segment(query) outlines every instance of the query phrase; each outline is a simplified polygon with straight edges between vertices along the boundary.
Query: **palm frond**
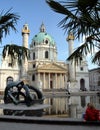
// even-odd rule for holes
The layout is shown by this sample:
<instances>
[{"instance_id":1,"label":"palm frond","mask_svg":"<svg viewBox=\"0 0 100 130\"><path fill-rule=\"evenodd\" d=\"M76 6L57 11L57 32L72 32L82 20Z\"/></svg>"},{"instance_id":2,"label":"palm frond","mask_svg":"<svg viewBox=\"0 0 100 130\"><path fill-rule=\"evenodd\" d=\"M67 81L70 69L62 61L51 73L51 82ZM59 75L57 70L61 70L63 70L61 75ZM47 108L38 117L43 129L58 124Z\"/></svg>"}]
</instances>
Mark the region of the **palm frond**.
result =
<instances>
[{"instance_id":1,"label":"palm frond","mask_svg":"<svg viewBox=\"0 0 100 130\"><path fill-rule=\"evenodd\" d=\"M92 60L92 63L95 63L100 66L100 49L94 56Z\"/></svg>"},{"instance_id":2,"label":"palm frond","mask_svg":"<svg viewBox=\"0 0 100 130\"><path fill-rule=\"evenodd\" d=\"M78 64L81 60L83 56L87 56L89 52L90 53L93 54L94 53L94 49L95 45L94 46L93 39L91 37L87 37L85 42L74 51L67 59L67 60L71 60L73 62L74 60L75 64ZM88 44L87 45L87 43L88 43Z\"/></svg>"},{"instance_id":3,"label":"palm frond","mask_svg":"<svg viewBox=\"0 0 100 130\"><path fill-rule=\"evenodd\" d=\"M53 10L58 13L60 13L64 15L69 14L70 17L76 17L72 14L74 13L70 13L72 12L68 10L62 5L58 2L52 0L50 1L51 0L46 0L47 3L52 9Z\"/></svg>"},{"instance_id":4,"label":"palm frond","mask_svg":"<svg viewBox=\"0 0 100 130\"><path fill-rule=\"evenodd\" d=\"M95 1L93 0L89 2L81 0L72 0L65 2L57 2L52 0L48 0L46 1L48 4L55 12L60 13L66 16L65 17L65 18L60 21L58 25L59 26L67 32L67 31L70 32L70 31L73 32L76 38L79 38L84 35L91 35L91 32L99 31L100 26L99 22L100 24L100 17L98 9L96 7L95 11L93 10L95 6L100 7L96 5L100 5L100 3L98 3L98 0ZM80 7L81 7L83 9L83 8L86 9L86 6L89 11L83 10L80 9ZM90 9L91 7L92 11L90 13Z\"/></svg>"},{"instance_id":5,"label":"palm frond","mask_svg":"<svg viewBox=\"0 0 100 130\"><path fill-rule=\"evenodd\" d=\"M22 63L22 61L24 61L26 57L28 59L30 55L29 49L28 49L24 47L13 44L12 45L8 45L4 46L4 47L2 54L4 59L7 55L11 57L12 64L15 60L15 58L18 62L20 66Z\"/></svg>"},{"instance_id":6,"label":"palm frond","mask_svg":"<svg viewBox=\"0 0 100 130\"><path fill-rule=\"evenodd\" d=\"M65 16L58 24L62 29L69 33L69 32L73 32L74 35L77 40L77 38L80 39L81 37L81 40L83 36L89 36L86 39L85 43L77 49L74 52L71 56L69 56L67 60L76 60L77 63L81 58L84 54L86 56L88 53L93 52L95 45L96 47L98 46L99 48L100 42L100 0L89 0L91 1L83 0L70 0L57 2L53 0L46 0L47 4L51 7L51 9L58 13L63 14ZM97 59L98 62L99 57L96 58L96 56L100 56L95 54L95 58L93 59ZM92 60L95 62L96 62L96 60Z\"/></svg>"},{"instance_id":7,"label":"palm frond","mask_svg":"<svg viewBox=\"0 0 100 130\"><path fill-rule=\"evenodd\" d=\"M16 33L17 29L15 28L15 24L16 26L18 19L19 21L19 15L18 15L15 13L10 13L11 9L9 10L5 13L3 15L3 11L1 12L0 17L0 41L2 41L2 38L4 34L5 36L10 33L10 29L14 30Z\"/></svg>"}]
</instances>

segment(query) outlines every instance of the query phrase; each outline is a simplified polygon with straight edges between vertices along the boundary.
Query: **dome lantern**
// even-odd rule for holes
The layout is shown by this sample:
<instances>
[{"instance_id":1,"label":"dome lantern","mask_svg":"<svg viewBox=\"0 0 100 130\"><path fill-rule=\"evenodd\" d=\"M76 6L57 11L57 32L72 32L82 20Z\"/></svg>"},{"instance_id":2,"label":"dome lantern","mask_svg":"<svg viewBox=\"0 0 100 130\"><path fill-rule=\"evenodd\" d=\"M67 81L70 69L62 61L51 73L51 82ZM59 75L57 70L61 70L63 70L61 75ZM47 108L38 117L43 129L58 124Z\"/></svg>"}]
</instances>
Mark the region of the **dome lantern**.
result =
<instances>
[{"instance_id":1,"label":"dome lantern","mask_svg":"<svg viewBox=\"0 0 100 130\"><path fill-rule=\"evenodd\" d=\"M40 28L40 32L46 32L46 29L43 23L42 23Z\"/></svg>"}]
</instances>

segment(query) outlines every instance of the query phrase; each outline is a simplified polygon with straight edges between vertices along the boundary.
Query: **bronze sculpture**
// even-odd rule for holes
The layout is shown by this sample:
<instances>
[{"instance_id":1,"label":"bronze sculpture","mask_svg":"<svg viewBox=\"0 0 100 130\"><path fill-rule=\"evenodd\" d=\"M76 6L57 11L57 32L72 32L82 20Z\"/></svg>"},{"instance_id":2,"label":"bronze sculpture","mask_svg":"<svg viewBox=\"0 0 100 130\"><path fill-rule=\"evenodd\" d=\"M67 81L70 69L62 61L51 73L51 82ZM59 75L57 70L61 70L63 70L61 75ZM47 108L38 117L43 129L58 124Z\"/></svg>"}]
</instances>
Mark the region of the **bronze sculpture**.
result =
<instances>
[{"instance_id":1,"label":"bronze sculpture","mask_svg":"<svg viewBox=\"0 0 100 130\"><path fill-rule=\"evenodd\" d=\"M18 81L20 82L13 82L7 85L5 89L4 96L4 103L7 104L12 103L16 105L20 104L24 104L27 106L25 107L29 107L35 104L43 104L44 98L44 97L41 91L37 88L33 86L27 85L29 84L24 84L24 82L22 81ZM20 111L10 110L4 109L4 114L7 115L11 115L15 113L17 115L22 115L20 114L24 115L22 114L27 115L32 115L32 111L28 111L28 114L27 111L23 110L25 111ZM40 110L35 112L39 112L37 114L41 115L42 114L42 110Z\"/></svg>"}]
</instances>

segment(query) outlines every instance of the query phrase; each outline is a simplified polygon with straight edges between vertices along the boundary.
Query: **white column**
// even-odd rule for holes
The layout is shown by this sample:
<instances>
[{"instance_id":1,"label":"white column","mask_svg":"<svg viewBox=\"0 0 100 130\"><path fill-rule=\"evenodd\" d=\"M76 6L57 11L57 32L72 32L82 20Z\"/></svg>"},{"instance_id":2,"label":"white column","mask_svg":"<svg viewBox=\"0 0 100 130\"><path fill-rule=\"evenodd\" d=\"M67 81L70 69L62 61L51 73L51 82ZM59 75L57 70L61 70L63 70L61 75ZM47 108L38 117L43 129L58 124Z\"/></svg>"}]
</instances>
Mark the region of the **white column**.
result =
<instances>
[{"instance_id":1,"label":"white column","mask_svg":"<svg viewBox=\"0 0 100 130\"><path fill-rule=\"evenodd\" d=\"M38 82L40 79L40 73L38 73Z\"/></svg>"},{"instance_id":2,"label":"white column","mask_svg":"<svg viewBox=\"0 0 100 130\"><path fill-rule=\"evenodd\" d=\"M64 88L64 74L62 74L62 88Z\"/></svg>"},{"instance_id":3,"label":"white column","mask_svg":"<svg viewBox=\"0 0 100 130\"><path fill-rule=\"evenodd\" d=\"M74 49L73 50L74 39L74 35L71 33L70 32L67 39L68 43L69 55L69 56L73 53ZM74 60L73 62L69 61L69 69L70 81L75 81L75 69Z\"/></svg>"},{"instance_id":4,"label":"white column","mask_svg":"<svg viewBox=\"0 0 100 130\"><path fill-rule=\"evenodd\" d=\"M23 33L23 46L27 48L28 48L28 42L29 34L27 33Z\"/></svg>"},{"instance_id":5,"label":"white column","mask_svg":"<svg viewBox=\"0 0 100 130\"><path fill-rule=\"evenodd\" d=\"M73 48L74 40L70 40L69 38L68 43L69 55L70 56L73 52Z\"/></svg>"},{"instance_id":6,"label":"white column","mask_svg":"<svg viewBox=\"0 0 100 130\"><path fill-rule=\"evenodd\" d=\"M26 23L23 27L22 32L23 40L22 38L23 42L22 40L23 44L23 48L24 47L28 48L28 42L30 31L27 24ZM26 57L25 56L25 61L21 61L23 62L22 65L22 72L21 70L22 74L22 77L26 77L27 76L28 66L28 62Z\"/></svg>"},{"instance_id":7,"label":"white column","mask_svg":"<svg viewBox=\"0 0 100 130\"><path fill-rule=\"evenodd\" d=\"M45 90L45 73L43 73L43 87Z\"/></svg>"},{"instance_id":8,"label":"white column","mask_svg":"<svg viewBox=\"0 0 100 130\"><path fill-rule=\"evenodd\" d=\"M62 78L62 74L60 74L60 88L62 88L62 81L63 83Z\"/></svg>"},{"instance_id":9,"label":"white column","mask_svg":"<svg viewBox=\"0 0 100 130\"><path fill-rule=\"evenodd\" d=\"M50 73L48 73L48 78L49 90L50 88Z\"/></svg>"},{"instance_id":10,"label":"white column","mask_svg":"<svg viewBox=\"0 0 100 130\"><path fill-rule=\"evenodd\" d=\"M40 78L40 73L38 73L37 78L37 84L38 82L37 86L42 92L43 87L42 89L42 82Z\"/></svg>"},{"instance_id":11,"label":"white column","mask_svg":"<svg viewBox=\"0 0 100 130\"><path fill-rule=\"evenodd\" d=\"M55 88L57 88L57 74L55 74Z\"/></svg>"}]
</instances>

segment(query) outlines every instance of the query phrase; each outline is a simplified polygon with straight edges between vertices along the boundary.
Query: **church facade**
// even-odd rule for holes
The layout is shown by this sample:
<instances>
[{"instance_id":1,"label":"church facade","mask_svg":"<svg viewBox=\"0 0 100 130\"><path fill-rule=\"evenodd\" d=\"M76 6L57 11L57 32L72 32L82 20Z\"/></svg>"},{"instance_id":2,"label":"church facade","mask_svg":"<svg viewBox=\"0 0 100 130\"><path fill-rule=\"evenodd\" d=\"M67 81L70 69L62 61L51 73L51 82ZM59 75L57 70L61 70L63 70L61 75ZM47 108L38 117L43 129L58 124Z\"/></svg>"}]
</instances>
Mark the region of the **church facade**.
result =
<instances>
[{"instance_id":1,"label":"church facade","mask_svg":"<svg viewBox=\"0 0 100 130\"><path fill-rule=\"evenodd\" d=\"M49 113L64 113L69 110L68 109L68 105L69 101L64 97L58 97L54 98L58 91L63 90L65 91L66 89L70 92L77 92L89 90L89 79L88 66L87 62L84 57L81 65L79 64L76 66L73 64L65 62L59 61L57 59L57 47L56 43L52 37L52 36L47 33L46 30L45 25L42 23L40 27L39 33L38 33L33 37L32 41L29 46L28 40L29 38L30 31L27 24L24 25L22 29L22 37L23 41L22 46L23 46L30 49L30 58L25 60L25 61L20 68L18 65L17 60L12 68L10 57L6 56L6 58L2 59L2 63L0 69L0 91L4 91L5 88L7 84L13 81L23 80L24 82L36 87L38 87L41 91L46 92L48 92L47 97L44 102L51 104L52 108L50 108ZM74 42L74 38L72 34L69 34L67 38L69 55L73 52L74 48L73 47ZM76 99L78 102L80 108L82 107L80 103L80 99ZM49 98L50 91L52 93ZM73 98L71 102L74 102Z\"/></svg>"}]
</instances>

